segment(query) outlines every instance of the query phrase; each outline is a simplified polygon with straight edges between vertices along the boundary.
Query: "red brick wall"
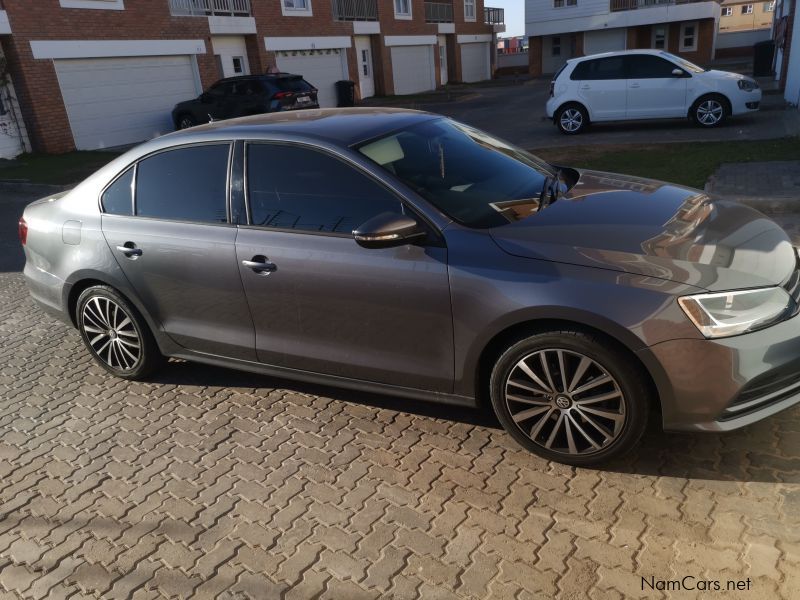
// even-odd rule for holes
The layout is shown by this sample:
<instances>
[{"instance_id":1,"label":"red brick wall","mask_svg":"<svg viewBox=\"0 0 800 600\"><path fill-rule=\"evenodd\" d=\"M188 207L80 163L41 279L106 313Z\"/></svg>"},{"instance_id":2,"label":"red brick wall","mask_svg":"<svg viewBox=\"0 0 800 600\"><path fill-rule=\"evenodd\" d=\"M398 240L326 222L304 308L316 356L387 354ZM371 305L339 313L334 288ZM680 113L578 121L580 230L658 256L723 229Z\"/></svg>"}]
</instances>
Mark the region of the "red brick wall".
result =
<instances>
[{"instance_id":1,"label":"red brick wall","mask_svg":"<svg viewBox=\"0 0 800 600\"><path fill-rule=\"evenodd\" d=\"M680 37L681 23L675 22L669 24L669 31L668 35L669 39L668 50L673 53L693 62L701 64L708 64L712 59L712 50L715 27L714 19L705 19L698 22L698 37L697 50L693 52L682 52L679 50L680 46Z\"/></svg>"},{"instance_id":2,"label":"red brick wall","mask_svg":"<svg viewBox=\"0 0 800 600\"><path fill-rule=\"evenodd\" d=\"M529 49L528 53L529 61L529 74L533 76L542 76L542 63L543 41L541 36L529 37Z\"/></svg>"}]
</instances>

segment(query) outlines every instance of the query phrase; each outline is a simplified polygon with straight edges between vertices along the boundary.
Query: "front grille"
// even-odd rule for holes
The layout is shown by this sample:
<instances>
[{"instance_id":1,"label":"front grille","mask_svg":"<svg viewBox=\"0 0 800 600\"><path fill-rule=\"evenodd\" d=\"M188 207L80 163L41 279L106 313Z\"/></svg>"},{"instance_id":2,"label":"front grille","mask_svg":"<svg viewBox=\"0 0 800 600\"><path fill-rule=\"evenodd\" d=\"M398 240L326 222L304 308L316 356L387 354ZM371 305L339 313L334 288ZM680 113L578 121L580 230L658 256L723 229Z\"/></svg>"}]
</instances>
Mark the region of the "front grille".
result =
<instances>
[{"instance_id":1,"label":"front grille","mask_svg":"<svg viewBox=\"0 0 800 600\"><path fill-rule=\"evenodd\" d=\"M734 401L730 403L721 416L720 420L725 420L742 416L752 413L800 393L800 364L793 363L784 367L778 372L773 371L765 375L756 378L746 384Z\"/></svg>"}]
</instances>

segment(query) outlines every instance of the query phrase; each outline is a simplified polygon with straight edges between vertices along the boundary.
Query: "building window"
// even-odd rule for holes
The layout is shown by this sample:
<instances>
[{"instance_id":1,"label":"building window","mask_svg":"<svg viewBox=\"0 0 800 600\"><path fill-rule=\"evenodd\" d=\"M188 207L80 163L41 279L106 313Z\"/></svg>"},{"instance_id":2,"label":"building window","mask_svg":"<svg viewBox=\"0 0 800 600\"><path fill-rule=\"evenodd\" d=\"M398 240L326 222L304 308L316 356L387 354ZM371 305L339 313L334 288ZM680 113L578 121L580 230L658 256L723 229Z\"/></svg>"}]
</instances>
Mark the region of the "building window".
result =
<instances>
[{"instance_id":1,"label":"building window","mask_svg":"<svg viewBox=\"0 0 800 600\"><path fill-rule=\"evenodd\" d=\"M753 5L751 4L746 4L748 5L743 5L741 8L741 14L744 15L749 15L753 13Z\"/></svg>"},{"instance_id":2,"label":"building window","mask_svg":"<svg viewBox=\"0 0 800 600\"><path fill-rule=\"evenodd\" d=\"M697 50L697 34L698 26L697 22L692 22L690 23L685 23L681 24L680 37L680 52L691 52Z\"/></svg>"},{"instance_id":3,"label":"building window","mask_svg":"<svg viewBox=\"0 0 800 600\"><path fill-rule=\"evenodd\" d=\"M561 36L555 36L551 38L551 56L561 56Z\"/></svg>"},{"instance_id":4,"label":"building window","mask_svg":"<svg viewBox=\"0 0 800 600\"><path fill-rule=\"evenodd\" d=\"M443 45L439 45L439 58L440 68L443 72L447 70L446 47Z\"/></svg>"},{"instance_id":5,"label":"building window","mask_svg":"<svg viewBox=\"0 0 800 600\"><path fill-rule=\"evenodd\" d=\"M311 0L281 0L282 15L287 16L311 16L313 15L312 11Z\"/></svg>"},{"instance_id":6,"label":"building window","mask_svg":"<svg viewBox=\"0 0 800 600\"><path fill-rule=\"evenodd\" d=\"M394 11L396 19L401 19L408 20L412 19L412 13L411 0L394 0Z\"/></svg>"},{"instance_id":7,"label":"building window","mask_svg":"<svg viewBox=\"0 0 800 600\"><path fill-rule=\"evenodd\" d=\"M123 0L59 0L60 6L64 8L93 9L118 10L124 10L124 4Z\"/></svg>"},{"instance_id":8,"label":"building window","mask_svg":"<svg viewBox=\"0 0 800 600\"><path fill-rule=\"evenodd\" d=\"M722 10L721 16L725 17L732 16L732 12L733 12L731 7L723 7Z\"/></svg>"},{"instance_id":9,"label":"building window","mask_svg":"<svg viewBox=\"0 0 800 600\"><path fill-rule=\"evenodd\" d=\"M475 12L475 0L464 0L464 15L465 21L476 21Z\"/></svg>"},{"instance_id":10,"label":"building window","mask_svg":"<svg viewBox=\"0 0 800 600\"><path fill-rule=\"evenodd\" d=\"M774 12L775 6L775 0L770 1L772 2L764 2L763 5L763 12Z\"/></svg>"},{"instance_id":11,"label":"building window","mask_svg":"<svg viewBox=\"0 0 800 600\"><path fill-rule=\"evenodd\" d=\"M660 49L667 50L667 32L668 30L666 25L654 25L652 31L652 47L655 49Z\"/></svg>"},{"instance_id":12,"label":"building window","mask_svg":"<svg viewBox=\"0 0 800 600\"><path fill-rule=\"evenodd\" d=\"M235 74L242 74L244 71L243 62L244 64L243 57L238 56L234 56L236 57L232 57L233 69Z\"/></svg>"},{"instance_id":13,"label":"building window","mask_svg":"<svg viewBox=\"0 0 800 600\"><path fill-rule=\"evenodd\" d=\"M553 0L553 4L554 8L560 8L566 6L576 6L577 4L577 0Z\"/></svg>"}]
</instances>

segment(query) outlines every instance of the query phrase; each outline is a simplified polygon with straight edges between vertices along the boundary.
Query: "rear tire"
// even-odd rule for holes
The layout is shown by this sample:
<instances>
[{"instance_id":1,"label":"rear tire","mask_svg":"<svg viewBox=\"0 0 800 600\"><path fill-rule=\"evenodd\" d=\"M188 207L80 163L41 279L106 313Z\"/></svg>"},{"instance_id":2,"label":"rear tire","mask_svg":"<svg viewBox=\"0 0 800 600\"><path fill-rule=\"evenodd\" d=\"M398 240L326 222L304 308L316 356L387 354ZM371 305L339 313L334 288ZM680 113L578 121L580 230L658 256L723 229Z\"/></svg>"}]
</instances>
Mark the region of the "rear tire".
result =
<instances>
[{"instance_id":1,"label":"rear tire","mask_svg":"<svg viewBox=\"0 0 800 600\"><path fill-rule=\"evenodd\" d=\"M563 105L557 110L555 116L555 122L560 131L567 135L576 135L585 131L589 124L589 118L587 110L579 104L573 103Z\"/></svg>"},{"instance_id":2,"label":"rear tire","mask_svg":"<svg viewBox=\"0 0 800 600\"><path fill-rule=\"evenodd\" d=\"M187 129L194 126L198 124L196 120L189 114L181 114L177 119L177 129L180 130Z\"/></svg>"},{"instance_id":3,"label":"rear tire","mask_svg":"<svg viewBox=\"0 0 800 600\"><path fill-rule=\"evenodd\" d=\"M690 117L695 124L701 127L708 128L718 127L726 120L730 113L729 105L726 99L722 96L716 94L704 96L695 101L690 111Z\"/></svg>"},{"instance_id":4,"label":"rear tire","mask_svg":"<svg viewBox=\"0 0 800 600\"><path fill-rule=\"evenodd\" d=\"M594 465L622 455L635 446L644 432L648 421L650 394L646 379L639 366L625 352L603 338L583 331L567 329L530 335L511 345L496 362L490 380L491 402L502 425L515 440L528 450L546 459L574 466Z\"/></svg>"},{"instance_id":5,"label":"rear tire","mask_svg":"<svg viewBox=\"0 0 800 600\"><path fill-rule=\"evenodd\" d=\"M162 365L165 361L145 320L133 306L113 288L103 285L96 285L88 288L81 293L76 304L76 322L85 345L96 361L108 372L123 379L136 380L144 379Z\"/></svg>"}]
</instances>

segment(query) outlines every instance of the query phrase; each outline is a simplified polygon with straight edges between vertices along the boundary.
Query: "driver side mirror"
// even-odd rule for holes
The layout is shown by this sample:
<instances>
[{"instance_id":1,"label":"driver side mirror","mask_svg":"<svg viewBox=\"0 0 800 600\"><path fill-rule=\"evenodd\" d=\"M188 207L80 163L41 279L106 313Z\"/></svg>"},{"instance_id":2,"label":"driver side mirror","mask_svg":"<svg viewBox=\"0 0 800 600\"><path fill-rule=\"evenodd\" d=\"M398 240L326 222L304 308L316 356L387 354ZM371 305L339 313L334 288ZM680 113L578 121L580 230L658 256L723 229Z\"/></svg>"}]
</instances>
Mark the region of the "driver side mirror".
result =
<instances>
[{"instance_id":1,"label":"driver side mirror","mask_svg":"<svg viewBox=\"0 0 800 600\"><path fill-rule=\"evenodd\" d=\"M675 77L682 77L686 74L685 73L682 69L677 68L673 69L671 74Z\"/></svg>"},{"instance_id":2,"label":"driver side mirror","mask_svg":"<svg viewBox=\"0 0 800 600\"><path fill-rule=\"evenodd\" d=\"M353 231L353 237L360 246L367 248L382 248L402 245L425 236L426 232L422 230L416 220L406 216L393 213L382 213L368 220Z\"/></svg>"}]
</instances>

